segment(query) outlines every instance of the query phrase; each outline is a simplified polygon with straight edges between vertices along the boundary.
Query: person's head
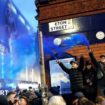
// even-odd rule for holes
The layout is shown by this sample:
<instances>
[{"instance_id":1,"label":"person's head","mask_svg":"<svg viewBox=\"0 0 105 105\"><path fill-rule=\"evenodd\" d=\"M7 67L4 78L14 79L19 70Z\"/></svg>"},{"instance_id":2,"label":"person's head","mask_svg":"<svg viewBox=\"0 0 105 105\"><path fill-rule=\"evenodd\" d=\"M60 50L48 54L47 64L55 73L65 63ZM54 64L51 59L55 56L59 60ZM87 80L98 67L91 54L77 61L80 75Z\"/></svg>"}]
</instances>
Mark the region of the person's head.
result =
<instances>
[{"instance_id":1,"label":"person's head","mask_svg":"<svg viewBox=\"0 0 105 105\"><path fill-rule=\"evenodd\" d=\"M30 85L29 90L29 91L33 91L33 89Z\"/></svg>"},{"instance_id":2,"label":"person's head","mask_svg":"<svg viewBox=\"0 0 105 105\"><path fill-rule=\"evenodd\" d=\"M80 105L95 105L95 103L89 100L84 103Z\"/></svg>"},{"instance_id":3,"label":"person's head","mask_svg":"<svg viewBox=\"0 0 105 105\"><path fill-rule=\"evenodd\" d=\"M85 97L81 97L78 102L78 105L95 105L95 103L94 103Z\"/></svg>"},{"instance_id":4,"label":"person's head","mask_svg":"<svg viewBox=\"0 0 105 105\"><path fill-rule=\"evenodd\" d=\"M28 99L26 98L28 97L22 96L19 98L19 105L28 105L29 103Z\"/></svg>"},{"instance_id":5,"label":"person's head","mask_svg":"<svg viewBox=\"0 0 105 105\"><path fill-rule=\"evenodd\" d=\"M100 55L100 61L103 63L105 63L105 55L103 54L104 55Z\"/></svg>"},{"instance_id":6,"label":"person's head","mask_svg":"<svg viewBox=\"0 0 105 105\"><path fill-rule=\"evenodd\" d=\"M62 96L52 96L49 100L48 105L66 105L66 103Z\"/></svg>"},{"instance_id":7,"label":"person's head","mask_svg":"<svg viewBox=\"0 0 105 105\"><path fill-rule=\"evenodd\" d=\"M88 61L86 61L85 65L87 69L90 69L92 67L92 63L89 59Z\"/></svg>"},{"instance_id":8,"label":"person's head","mask_svg":"<svg viewBox=\"0 0 105 105\"><path fill-rule=\"evenodd\" d=\"M98 104L105 105L105 97L101 96L97 96L96 99L96 103Z\"/></svg>"},{"instance_id":9,"label":"person's head","mask_svg":"<svg viewBox=\"0 0 105 105\"><path fill-rule=\"evenodd\" d=\"M82 97L86 98L84 97L86 96L82 93L84 92L77 92L73 95L76 97L80 99Z\"/></svg>"},{"instance_id":10,"label":"person's head","mask_svg":"<svg viewBox=\"0 0 105 105\"><path fill-rule=\"evenodd\" d=\"M30 100L37 98L39 97L35 94L35 92L34 91L30 91L29 94L29 96L28 96Z\"/></svg>"},{"instance_id":11,"label":"person's head","mask_svg":"<svg viewBox=\"0 0 105 105\"><path fill-rule=\"evenodd\" d=\"M17 101L16 92L12 92L14 91L10 92L7 94L7 98L8 102L15 103L16 99Z\"/></svg>"},{"instance_id":12,"label":"person's head","mask_svg":"<svg viewBox=\"0 0 105 105\"><path fill-rule=\"evenodd\" d=\"M72 68L78 68L78 63L75 61L70 61L70 65L71 63Z\"/></svg>"}]
</instances>

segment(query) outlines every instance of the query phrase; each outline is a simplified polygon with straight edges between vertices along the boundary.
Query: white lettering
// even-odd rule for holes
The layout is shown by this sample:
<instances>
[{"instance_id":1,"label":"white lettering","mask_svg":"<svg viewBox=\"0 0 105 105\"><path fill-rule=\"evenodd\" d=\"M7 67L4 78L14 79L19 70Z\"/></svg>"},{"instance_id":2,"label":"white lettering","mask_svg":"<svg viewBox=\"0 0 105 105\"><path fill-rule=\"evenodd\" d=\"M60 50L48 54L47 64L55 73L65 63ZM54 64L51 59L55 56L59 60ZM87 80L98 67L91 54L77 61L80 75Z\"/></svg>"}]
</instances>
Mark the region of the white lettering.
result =
<instances>
[{"instance_id":1,"label":"white lettering","mask_svg":"<svg viewBox=\"0 0 105 105\"><path fill-rule=\"evenodd\" d=\"M0 90L0 95L8 95L6 94L10 91L6 90Z\"/></svg>"}]
</instances>

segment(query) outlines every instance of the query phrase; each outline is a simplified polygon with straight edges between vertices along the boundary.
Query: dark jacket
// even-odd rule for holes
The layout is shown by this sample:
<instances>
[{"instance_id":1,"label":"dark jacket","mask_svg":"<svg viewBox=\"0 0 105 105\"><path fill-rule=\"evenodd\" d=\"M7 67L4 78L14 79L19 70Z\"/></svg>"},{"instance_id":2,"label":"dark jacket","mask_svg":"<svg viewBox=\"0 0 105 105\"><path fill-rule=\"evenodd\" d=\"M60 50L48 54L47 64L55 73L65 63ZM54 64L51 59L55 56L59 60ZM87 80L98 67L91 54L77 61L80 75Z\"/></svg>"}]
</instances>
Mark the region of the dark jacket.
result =
<instances>
[{"instance_id":1,"label":"dark jacket","mask_svg":"<svg viewBox=\"0 0 105 105\"><path fill-rule=\"evenodd\" d=\"M9 104L5 96L1 95L0 96L0 105L9 105Z\"/></svg>"},{"instance_id":2,"label":"dark jacket","mask_svg":"<svg viewBox=\"0 0 105 105\"><path fill-rule=\"evenodd\" d=\"M92 67L89 69L85 68L83 73L84 75L84 82L85 86L90 86L88 87L92 86L96 86L96 69L93 67ZM87 82L87 80L90 80L90 82ZM91 83L92 83L92 84L91 85Z\"/></svg>"},{"instance_id":3,"label":"dark jacket","mask_svg":"<svg viewBox=\"0 0 105 105\"><path fill-rule=\"evenodd\" d=\"M79 91L83 90L83 75L82 70L83 72L84 63L83 56L82 58L81 56L79 65L77 69L71 68L66 68L64 64L61 62L59 64L62 69L68 74L69 74L69 76L71 84L71 88L73 92Z\"/></svg>"},{"instance_id":4,"label":"dark jacket","mask_svg":"<svg viewBox=\"0 0 105 105\"><path fill-rule=\"evenodd\" d=\"M103 62L98 62L94 56L92 52L90 52L89 55L91 59L91 60L95 67L97 71L97 76L98 74L98 73L102 72L103 76L103 77L99 79L97 77L97 85L102 86L104 86L105 88L105 64L101 63Z\"/></svg>"}]
</instances>

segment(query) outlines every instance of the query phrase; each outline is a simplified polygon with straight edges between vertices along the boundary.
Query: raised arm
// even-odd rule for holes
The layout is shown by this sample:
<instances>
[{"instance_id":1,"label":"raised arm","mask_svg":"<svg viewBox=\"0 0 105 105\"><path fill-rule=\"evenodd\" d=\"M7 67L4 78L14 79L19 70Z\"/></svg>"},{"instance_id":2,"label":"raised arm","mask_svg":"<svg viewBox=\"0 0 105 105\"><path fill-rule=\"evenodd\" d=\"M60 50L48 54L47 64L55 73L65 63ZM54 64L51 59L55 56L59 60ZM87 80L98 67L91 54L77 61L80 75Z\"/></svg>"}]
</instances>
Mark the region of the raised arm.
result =
<instances>
[{"instance_id":1,"label":"raised arm","mask_svg":"<svg viewBox=\"0 0 105 105\"><path fill-rule=\"evenodd\" d=\"M57 59L56 60L56 61L62 69L64 71L68 74L69 74L70 69L66 67L65 66L64 64Z\"/></svg>"},{"instance_id":2,"label":"raised arm","mask_svg":"<svg viewBox=\"0 0 105 105\"><path fill-rule=\"evenodd\" d=\"M88 47L89 56L91 60L95 67L99 67L99 66L98 62L94 56L94 55L91 49L89 48Z\"/></svg>"},{"instance_id":3,"label":"raised arm","mask_svg":"<svg viewBox=\"0 0 105 105\"><path fill-rule=\"evenodd\" d=\"M84 65L84 58L81 54L79 64L79 71L83 71Z\"/></svg>"}]
</instances>

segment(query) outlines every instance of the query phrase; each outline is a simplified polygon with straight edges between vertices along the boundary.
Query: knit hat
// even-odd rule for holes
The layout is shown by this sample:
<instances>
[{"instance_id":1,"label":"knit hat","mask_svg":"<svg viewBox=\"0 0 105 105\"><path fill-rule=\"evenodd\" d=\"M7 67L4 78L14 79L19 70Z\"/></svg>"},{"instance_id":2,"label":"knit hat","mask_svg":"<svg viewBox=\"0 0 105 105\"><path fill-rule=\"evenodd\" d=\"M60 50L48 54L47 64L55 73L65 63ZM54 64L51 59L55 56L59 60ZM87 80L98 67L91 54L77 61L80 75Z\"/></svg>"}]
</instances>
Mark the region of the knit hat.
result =
<instances>
[{"instance_id":1,"label":"knit hat","mask_svg":"<svg viewBox=\"0 0 105 105\"><path fill-rule=\"evenodd\" d=\"M71 66L73 63L78 64L76 61L70 61Z\"/></svg>"}]
</instances>

